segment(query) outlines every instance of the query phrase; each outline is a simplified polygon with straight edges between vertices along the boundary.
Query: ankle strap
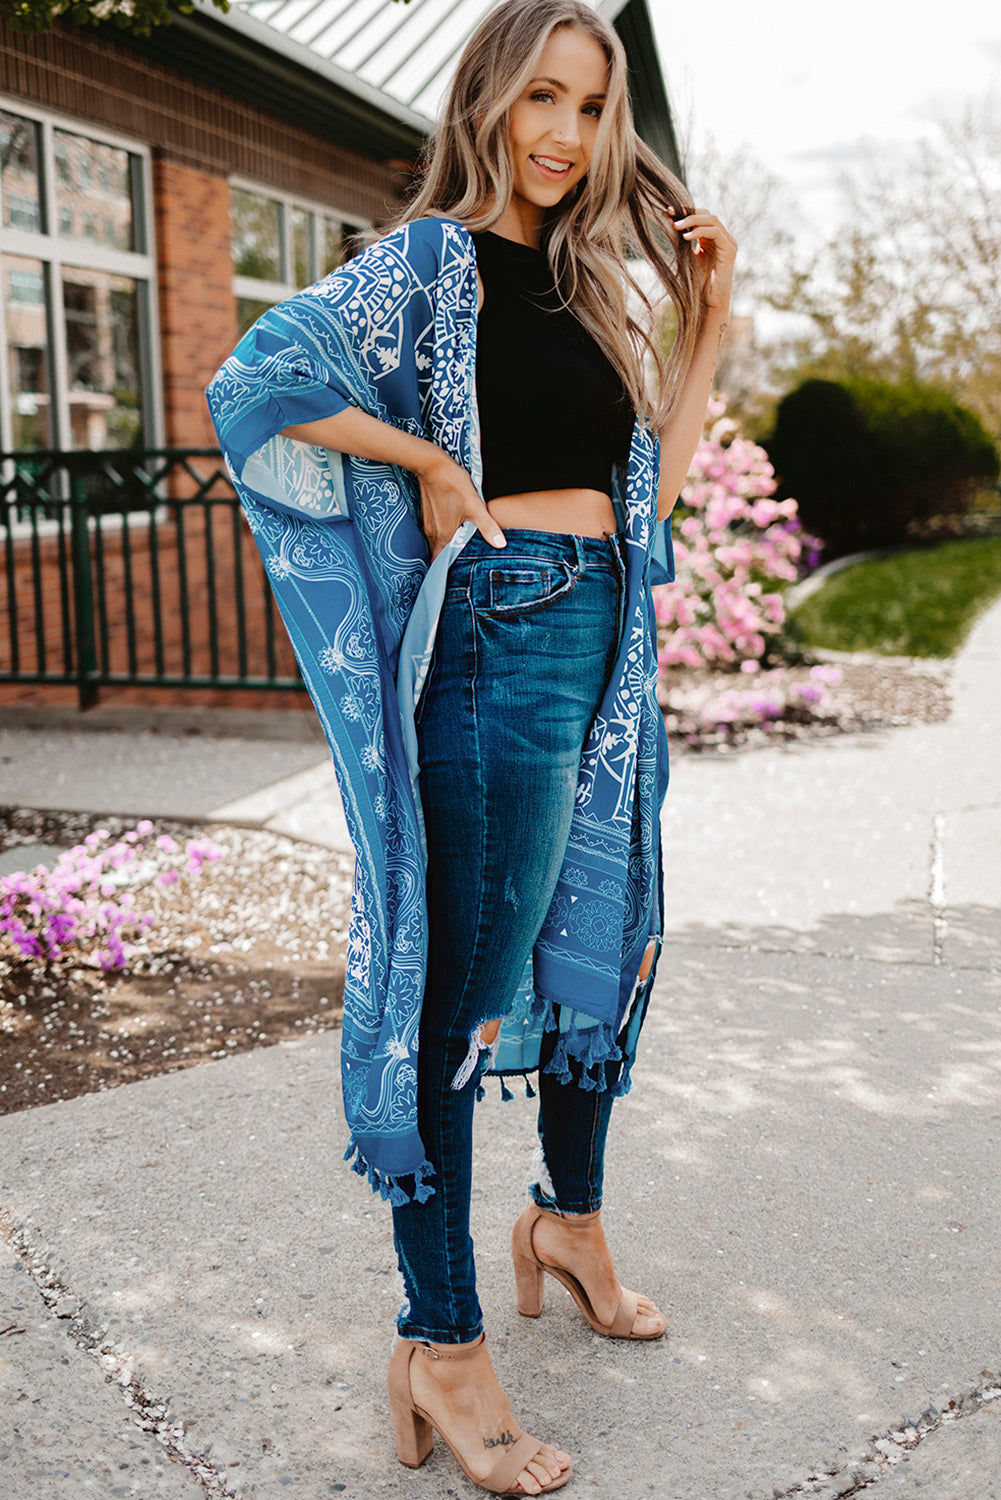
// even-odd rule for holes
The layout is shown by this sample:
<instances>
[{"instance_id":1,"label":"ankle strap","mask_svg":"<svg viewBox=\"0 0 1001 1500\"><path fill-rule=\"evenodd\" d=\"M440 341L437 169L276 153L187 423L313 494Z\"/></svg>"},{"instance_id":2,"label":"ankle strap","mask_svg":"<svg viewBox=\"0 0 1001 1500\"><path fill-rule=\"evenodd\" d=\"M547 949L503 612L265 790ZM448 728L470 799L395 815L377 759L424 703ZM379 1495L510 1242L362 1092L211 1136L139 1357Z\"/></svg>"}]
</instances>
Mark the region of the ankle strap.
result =
<instances>
[{"instance_id":1,"label":"ankle strap","mask_svg":"<svg viewBox=\"0 0 1001 1500\"><path fill-rule=\"evenodd\" d=\"M579 1214L567 1213L560 1211L537 1209L537 1217L546 1214L550 1217L558 1220L560 1224L570 1228L581 1227L591 1223L600 1218L602 1210L600 1208L587 1213Z\"/></svg>"},{"instance_id":2,"label":"ankle strap","mask_svg":"<svg viewBox=\"0 0 1001 1500\"><path fill-rule=\"evenodd\" d=\"M425 1357L434 1360L443 1360L459 1361L469 1358L478 1351L485 1341L485 1333L481 1333L479 1337L472 1343L437 1347L432 1347L428 1342L419 1342L415 1345Z\"/></svg>"}]
</instances>

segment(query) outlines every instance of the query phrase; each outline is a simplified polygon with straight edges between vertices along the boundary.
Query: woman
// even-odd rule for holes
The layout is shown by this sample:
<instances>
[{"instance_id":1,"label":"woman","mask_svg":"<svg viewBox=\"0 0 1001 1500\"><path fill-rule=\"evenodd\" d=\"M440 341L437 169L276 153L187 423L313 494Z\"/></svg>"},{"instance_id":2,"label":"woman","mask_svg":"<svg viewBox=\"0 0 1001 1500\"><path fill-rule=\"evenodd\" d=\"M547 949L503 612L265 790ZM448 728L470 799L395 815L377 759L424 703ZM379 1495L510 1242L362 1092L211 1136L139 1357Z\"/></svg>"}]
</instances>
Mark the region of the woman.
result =
<instances>
[{"instance_id":1,"label":"woman","mask_svg":"<svg viewBox=\"0 0 1001 1500\"><path fill-rule=\"evenodd\" d=\"M389 1374L400 1461L419 1466L437 1428L470 1478L493 1493L536 1494L563 1486L571 1472L567 1453L522 1434L488 1360L476 1291L469 1218L473 1100L503 1018L496 1072L539 1070L541 1155L531 1203L516 1223L512 1240L520 1311L539 1315L546 1270L567 1286L593 1330L611 1337L657 1339L667 1327L654 1303L620 1287L600 1219L603 1147L613 1098L625 1091L653 977L662 923L658 810L666 783L666 743L655 697L656 643L649 583L671 576L663 531L699 437L728 311L735 244L713 215L693 211L682 186L637 139L629 116L623 48L598 13L578 0L507 0L485 18L464 49L423 184L392 230L338 273L270 313L247 335L208 390L216 426L336 760L358 860L346 983L342 1079L356 1165L390 1201L406 1296ZM677 333L667 363L628 306L626 243L642 255L674 303Z\"/></svg>"}]
</instances>

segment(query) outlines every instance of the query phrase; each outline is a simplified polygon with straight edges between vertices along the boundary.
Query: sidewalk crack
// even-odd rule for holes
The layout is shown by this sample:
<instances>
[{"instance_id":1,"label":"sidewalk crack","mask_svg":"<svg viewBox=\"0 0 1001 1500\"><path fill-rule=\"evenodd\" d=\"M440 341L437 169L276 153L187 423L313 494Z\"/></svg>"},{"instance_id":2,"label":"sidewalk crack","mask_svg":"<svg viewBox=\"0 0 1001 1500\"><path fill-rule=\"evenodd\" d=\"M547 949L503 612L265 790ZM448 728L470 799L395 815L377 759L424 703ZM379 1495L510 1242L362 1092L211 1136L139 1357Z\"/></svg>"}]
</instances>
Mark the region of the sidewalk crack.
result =
<instances>
[{"instance_id":1,"label":"sidewalk crack","mask_svg":"<svg viewBox=\"0 0 1001 1500\"><path fill-rule=\"evenodd\" d=\"M933 816L930 871L929 902L932 916L933 936L933 964L940 967L945 961L944 947L947 935L944 858L945 814L936 812Z\"/></svg>"},{"instance_id":2,"label":"sidewalk crack","mask_svg":"<svg viewBox=\"0 0 1001 1500\"><path fill-rule=\"evenodd\" d=\"M135 1426L148 1433L165 1449L168 1457L188 1471L212 1500L238 1500L239 1492L230 1486L224 1473L187 1445L185 1421L169 1409L170 1397L159 1397L148 1389L134 1372L134 1358L120 1343L107 1339L107 1326L100 1326L88 1317L81 1299L51 1269L44 1253L33 1246L24 1228L15 1225L6 1211L0 1208L0 1230L23 1269L27 1272L48 1312L60 1321L73 1345L96 1364L108 1383L118 1390ZM4 1334L25 1331L11 1326Z\"/></svg>"},{"instance_id":3,"label":"sidewalk crack","mask_svg":"<svg viewBox=\"0 0 1001 1500\"><path fill-rule=\"evenodd\" d=\"M915 1450L919 1444L946 1424L973 1414L992 1402L1001 1399L1001 1376L985 1368L981 1373L982 1384L971 1388L952 1399L941 1409L930 1405L915 1422L905 1417L899 1426L873 1436L861 1456L834 1470L820 1465L810 1470L804 1479L785 1489L773 1488L771 1500L796 1500L809 1495L819 1500L849 1500L877 1483L884 1474Z\"/></svg>"}]
</instances>

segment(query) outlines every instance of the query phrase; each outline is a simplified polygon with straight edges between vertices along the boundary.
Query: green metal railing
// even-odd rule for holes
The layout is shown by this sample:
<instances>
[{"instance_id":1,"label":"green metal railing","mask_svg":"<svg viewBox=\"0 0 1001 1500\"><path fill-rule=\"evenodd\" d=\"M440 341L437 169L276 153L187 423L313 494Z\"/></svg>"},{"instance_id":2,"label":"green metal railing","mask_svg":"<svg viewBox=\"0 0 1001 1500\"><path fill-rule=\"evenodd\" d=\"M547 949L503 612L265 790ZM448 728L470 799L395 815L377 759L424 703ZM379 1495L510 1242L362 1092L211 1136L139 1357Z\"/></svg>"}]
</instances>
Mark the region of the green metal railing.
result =
<instances>
[{"instance_id":1,"label":"green metal railing","mask_svg":"<svg viewBox=\"0 0 1001 1500\"><path fill-rule=\"evenodd\" d=\"M81 709L95 703L101 686L289 690L303 687L270 589L218 449L145 449L89 452L43 450L0 454L0 683L75 685Z\"/></svg>"}]
</instances>

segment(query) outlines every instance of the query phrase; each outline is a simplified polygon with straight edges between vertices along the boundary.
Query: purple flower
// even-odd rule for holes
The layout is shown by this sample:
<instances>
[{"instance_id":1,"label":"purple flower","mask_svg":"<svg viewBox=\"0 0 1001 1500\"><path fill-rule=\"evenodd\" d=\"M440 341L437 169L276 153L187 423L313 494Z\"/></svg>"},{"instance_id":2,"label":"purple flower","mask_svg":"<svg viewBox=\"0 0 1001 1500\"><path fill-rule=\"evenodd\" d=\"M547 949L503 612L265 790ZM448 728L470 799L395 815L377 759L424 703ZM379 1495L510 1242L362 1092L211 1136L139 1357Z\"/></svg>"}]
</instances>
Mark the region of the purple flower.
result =
<instances>
[{"instance_id":1,"label":"purple flower","mask_svg":"<svg viewBox=\"0 0 1001 1500\"><path fill-rule=\"evenodd\" d=\"M825 697L825 690L823 686L813 683L802 683L796 685L795 690L802 699L808 703L816 705Z\"/></svg>"},{"instance_id":2,"label":"purple flower","mask_svg":"<svg viewBox=\"0 0 1001 1500\"><path fill-rule=\"evenodd\" d=\"M188 870L196 873L205 861L220 859L223 851L208 839L191 840L183 849L170 835L160 835L151 849L145 842L153 832L153 824L147 819L109 845L110 831L99 828L59 858L51 870L39 865L31 872L18 871L0 879L0 940L24 962L45 965L77 953L107 969L126 967L132 942L155 923L152 914L139 914L128 888L138 889L155 877L162 886L179 883L178 865L186 858Z\"/></svg>"}]
</instances>

